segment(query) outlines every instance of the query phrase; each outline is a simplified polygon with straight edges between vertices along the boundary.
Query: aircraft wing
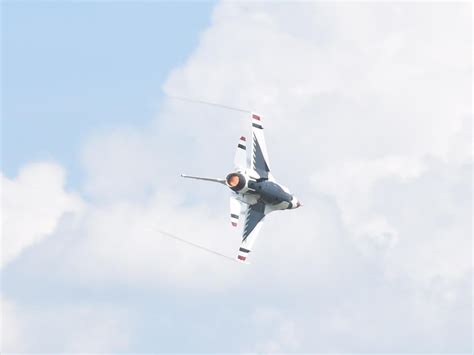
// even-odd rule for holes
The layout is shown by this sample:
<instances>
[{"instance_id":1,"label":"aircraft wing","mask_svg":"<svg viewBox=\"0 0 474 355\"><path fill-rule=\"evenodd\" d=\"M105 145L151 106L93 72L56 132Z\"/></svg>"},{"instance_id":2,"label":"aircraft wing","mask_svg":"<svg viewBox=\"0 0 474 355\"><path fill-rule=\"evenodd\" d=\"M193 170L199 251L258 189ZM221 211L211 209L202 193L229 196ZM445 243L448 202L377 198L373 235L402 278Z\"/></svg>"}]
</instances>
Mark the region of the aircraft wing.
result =
<instances>
[{"instance_id":1,"label":"aircraft wing","mask_svg":"<svg viewBox=\"0 0 474 355\"><path fill-rule=\"evenodd\" d=\"M252 113L252 149L250 158L251 168L259 174L261 178L269 179L270 172L268 154L267 150L264 136L261 116L256 114Z\"/></svg>"},{"instance_id":2,"label":"aircraft wing","mask_svg":"<svg viewBox=\"0 0 474 355\"><path fill-rule=\"evenodd\" d=\"M265 214L265 205L262 201L257 203L249 206L246 213L245 220L245 224L243 229L242 240L239 250L238 260L244 263L248 256L251 251L254 243L258 235L264 220Z\"/></svg>"}]
</instances>

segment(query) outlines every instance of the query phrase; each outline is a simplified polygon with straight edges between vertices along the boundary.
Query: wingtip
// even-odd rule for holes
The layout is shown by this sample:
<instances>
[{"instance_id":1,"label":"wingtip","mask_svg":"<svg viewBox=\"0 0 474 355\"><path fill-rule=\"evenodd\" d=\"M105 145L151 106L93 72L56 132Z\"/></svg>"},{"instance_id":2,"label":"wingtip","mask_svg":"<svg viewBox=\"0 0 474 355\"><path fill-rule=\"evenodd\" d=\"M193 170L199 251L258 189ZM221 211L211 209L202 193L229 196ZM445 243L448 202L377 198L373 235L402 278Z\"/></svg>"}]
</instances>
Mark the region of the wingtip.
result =
<instances>
[{"instance_id":1,"label":"wingtip","mask_svg":"<svg viewBox=\"0 0 474 355\"><path fill-rule=\"evenodd\" d=\"M242 260L237 257L235 260L237 262L241 264L249 265L252 263L248 262L250 261Z\"/></svg>"}]
</instances>

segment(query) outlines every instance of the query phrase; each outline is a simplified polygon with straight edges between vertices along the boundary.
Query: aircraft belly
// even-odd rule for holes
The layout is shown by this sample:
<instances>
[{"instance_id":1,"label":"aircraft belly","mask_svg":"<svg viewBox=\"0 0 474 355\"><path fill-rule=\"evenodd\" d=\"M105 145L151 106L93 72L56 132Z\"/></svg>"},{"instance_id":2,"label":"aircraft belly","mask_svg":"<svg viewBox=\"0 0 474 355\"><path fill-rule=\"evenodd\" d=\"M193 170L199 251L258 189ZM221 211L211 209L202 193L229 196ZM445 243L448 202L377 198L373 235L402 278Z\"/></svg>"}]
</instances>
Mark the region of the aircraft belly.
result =
<instances>
[{"instance_id":1,"label":"aircraft belly","mask_svg":"<svg viewBox=\"0 0 474 355\"><path fill-rule=\"evenodd\" d=\"M275 204L266 204L265 209L265 213L267 214L271 212L281 210L285 210L289 208L289 203L285 201Z\"/></svg>"},{"instance_id":2,"label":"aircraft belly","mask_svg":"<svg viewBox=\"0 0 474 355\"><path fill-rule=\"evenodd\" d=\"M282 202L272 205L272 208L276 210L281 210L288 209L289 207L289 203L285 201L282 201Z\"/></svg>"}]
</instances>

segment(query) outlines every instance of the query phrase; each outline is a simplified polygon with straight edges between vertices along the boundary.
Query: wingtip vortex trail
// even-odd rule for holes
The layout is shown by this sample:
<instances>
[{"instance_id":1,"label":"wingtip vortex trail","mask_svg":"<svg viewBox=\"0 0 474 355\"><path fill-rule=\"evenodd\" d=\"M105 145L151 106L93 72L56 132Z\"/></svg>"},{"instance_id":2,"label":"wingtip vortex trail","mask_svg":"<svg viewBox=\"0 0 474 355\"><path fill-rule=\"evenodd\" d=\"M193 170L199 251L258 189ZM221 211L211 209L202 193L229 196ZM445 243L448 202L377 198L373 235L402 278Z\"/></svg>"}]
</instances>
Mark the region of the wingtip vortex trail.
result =
<instances>
[{"instance_id":1,"label":"wingtip vortex trail","mask_svg":"<svg viewBox=\"0 0 474 355\"><path fill-rule=\"evenodd\" d=\"M200 245L189 241L185 239L172 234L155 227L150 226L148 228L170 238L177 240L181 242L202 250L224 258L232 261L236 263L241 263L236 259L227 255L223 254L219 252Z\"/></svg>"},{"instance_id":2,"label":"wingtip vortex trail","mask_svg":"<svg viewBox=\"0 0 474 355\"><path fill-rule=\"evenodd\" d=\"M208 105L221 108L235 111L248 113L252 113L252 111L247 109L239 108L234 107L216 103L206 101L202 100L197 100L178 96L172 95L166 95L166 97L173 99L191 103L194 103Z\"/></svg>"}]
</instances>

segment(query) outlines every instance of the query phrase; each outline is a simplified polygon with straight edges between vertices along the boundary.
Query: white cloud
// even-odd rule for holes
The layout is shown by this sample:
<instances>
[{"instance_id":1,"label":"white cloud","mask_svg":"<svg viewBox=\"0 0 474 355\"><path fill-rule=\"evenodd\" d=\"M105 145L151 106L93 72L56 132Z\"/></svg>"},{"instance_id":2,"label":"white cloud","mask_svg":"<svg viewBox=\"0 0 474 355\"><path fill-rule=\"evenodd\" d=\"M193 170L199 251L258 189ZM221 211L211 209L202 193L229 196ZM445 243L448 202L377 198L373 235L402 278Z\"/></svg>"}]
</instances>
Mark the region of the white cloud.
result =
<instances>
[{"instance_id":1,"label":"white cloud","mask_svg":"<svg viewBox=\"0 0 474 355\"><path fill-rule=\"evenodd\" d=\"M22 341L21 336L22 329L19 320L17 319L15 306L13 303L1 298L0 301L0 313L1 317L0 322L0 350L3 352L10 351L7 349L15 349L16 352L21 352L25 351Z\"/></svg>"},{"instance_id":2,"label":"white cloud","mask_svg":"<svg viewBox=\"0 0 474 355\"><path fill-rule=\"evenodd\" d=\"M17 178L13 179L1 176L2 196L2 235L1 239L2 249L1 265L3 266L14 259L26 248L40 241L47 236L53 233L57 226L60 219L66 213L78 212L81 207L81 199L75 194L69 193L64 190L65 178L65 172L59 165L52 163L35 163L28 165L21 170Z\"/></svg>"},{"instance_id":3,"label":"white cloud","mask_svg":"<svg viewBox=\"0 0 474 355\"><path fill-rule=\"evenodd\" d=\"M224 261L219 257L194 248L163 235L159 231L164 230L215 250L219 250L232 256L239 244L238 235L230 236L231 228L225 214L217 217L204 207L187 208L180 205L179 201L171 200L160 194L147 202L146 206L129 203L120 203L98 207L90 206L87 212L81 230L71 232L76 234L74 248L67 251L68 256L65 265L66 275L70 272L80 275L87 280L99 282L105 279L123 284L127 284L154 289L163 287L192 288L197 287L204 292L209 288L222 291L231 285L238 283L242 272L237 263Z\"/></svg>"},{"instance_id":4,"label":"white cloud","mask_svg":"<svg viewBox=\"0 0 474 355\"><path fill-rule=\"evenodd\" d=\"M257 308L252 316L252 320L259 339L255 350L260 353L273 353L285 351L296 351L299 349L300 343L298 332L296 328L295 323L283 316L279 310L267 308Z\"/></svg>"},{"instance_id":5,"label":"white cloud","mask_svg":"<svg viewBox=\"0 0 474 355\"><path fill-rule=\"evenodd\" d=\"M403 180L418 177L425 168L421 160L404 157L392 157L388 156L380 159L364 160L354 160L343 162L320 171L316 171L311 178L312 185L319 193L331 195L335 197L342 212L342 219L346 226L352 230L355 239L368 238L376 245L383 248L392 246L396 243L398 238L396 230L388 224L384 216L373 210L370 199L370 192L374 184L381 179L395 176ZM360 250L366 252L368 250Z\"/></svg>"},{"instance_id":6,"label":"white cloud","mask_svg":"<svg viewBox=\"0 0 474 355\"><path fill-rule=\"evenodd\" d=\"M295 151L303 152L317 142L318 146L309 165L331 164L335 161L354 157L373 158L389 155L408 155L414 157L429 153L438 155L445 154L452 134L459 129L462 116L470 112L469 80L465 78L470 72L470 62L462 59L470 49L470 43L465 31L469 29L469 13L461 6L420 6L409 4L307 4L297 7L292 4L243 4L223 3L214 14L215 26L204 33L200 46L185 67L177 69L170 78L166 86L167 92L258 109L272 121L271 129L277 137L285 136ZM175 122L185 132L196 127L184 127L185 122ZM395 48L386 44L395 39L398 44ZM277 151L279 155L288 155L288 149ZM307 134L300 135L303 127Z\"/></svg>"},{"instance_id":7,"label":"white cloud","mask_svg":"<svg viewBox=\"0 0 474 355\"><path fill-rule=\"evenodd\" d=\"M86 305L76 304L61 305L57 304L38 307L19 305L2 297L1 304L1 332L2 338L0 349L3 353L36 353L40 352L51 353L70 353L87 351L92 353L105 352L124 351L128 349L134 329L131 321L134 317L119 307L114 306L91 304Z\"/></svg>"}]
</instances>

